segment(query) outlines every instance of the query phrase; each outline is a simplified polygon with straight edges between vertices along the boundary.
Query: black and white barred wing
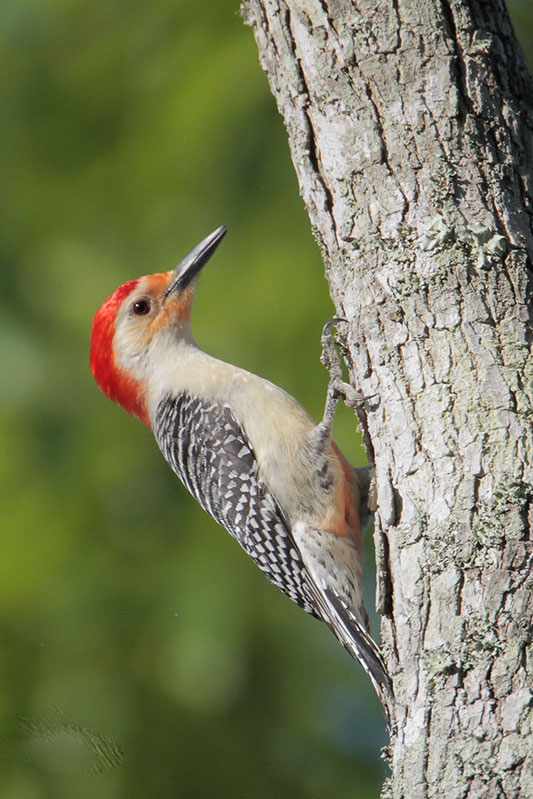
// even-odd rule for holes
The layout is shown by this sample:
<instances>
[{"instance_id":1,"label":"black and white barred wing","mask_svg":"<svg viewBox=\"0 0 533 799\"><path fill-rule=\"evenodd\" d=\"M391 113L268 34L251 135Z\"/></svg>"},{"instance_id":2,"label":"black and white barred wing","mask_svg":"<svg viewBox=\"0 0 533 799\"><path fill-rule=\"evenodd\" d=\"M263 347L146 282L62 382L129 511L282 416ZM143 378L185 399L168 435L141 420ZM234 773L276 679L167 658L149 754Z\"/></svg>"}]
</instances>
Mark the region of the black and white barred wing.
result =
<instances>
[{"instance_id":1,"label":"black and white barred wing","mask_svg":"<svg viewBox=\"0 0 533 799\"><path fill-rule=\"evenodd\" d=\"M155 435L163 455L182 482L203 508L234 537L271 581L308 612L321 618L315 599L316 589L276 501L258 477L256 457L241 427L228 407L201 401L186 395L175 398L166 398L161 401L156 417Z\"/></svg>"}]
</instances>

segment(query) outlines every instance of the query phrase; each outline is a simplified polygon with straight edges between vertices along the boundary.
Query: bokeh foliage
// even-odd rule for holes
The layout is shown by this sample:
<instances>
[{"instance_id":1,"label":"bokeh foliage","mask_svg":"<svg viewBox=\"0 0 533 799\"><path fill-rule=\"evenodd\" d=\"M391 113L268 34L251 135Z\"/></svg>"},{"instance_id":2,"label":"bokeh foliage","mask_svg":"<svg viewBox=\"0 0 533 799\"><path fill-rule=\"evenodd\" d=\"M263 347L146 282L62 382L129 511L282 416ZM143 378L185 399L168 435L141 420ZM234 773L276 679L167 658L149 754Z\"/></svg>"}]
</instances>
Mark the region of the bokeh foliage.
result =
<instances>
[{"instance_id":1,"label":"bokeh foliage","mask_svg":"<svg viewBox=\"0 0 533 799\"><path fill-rule=\"evenodd\" d=\"M299 197L284 131L258 63L254 40L239 18L235 0L5 0L0 9L0 65L2 168L0 227L3 310L1 317L2 545L0 564L0 723L3 741L0 795L9 799L109 799L228 796L258 798L376 797L384 771L378 755L385 736L377 703L362 674L328 632L271 587L228 537L191 500L164 463L147 429L108 402L97 390L86 364L91 315L117 284L138 275L168 269L205 234L223 222L231 232L202 276L194 315L197 338L204 349L268 377L299 397L313 414L320 416L327 378L318 361L320 328L333 313L320 259ZM354 463L364 462L351 415L341 412L337 438ZM512 3L522 41L530 48L533 32L529 0Z\"/></svg>"}]
</instances>

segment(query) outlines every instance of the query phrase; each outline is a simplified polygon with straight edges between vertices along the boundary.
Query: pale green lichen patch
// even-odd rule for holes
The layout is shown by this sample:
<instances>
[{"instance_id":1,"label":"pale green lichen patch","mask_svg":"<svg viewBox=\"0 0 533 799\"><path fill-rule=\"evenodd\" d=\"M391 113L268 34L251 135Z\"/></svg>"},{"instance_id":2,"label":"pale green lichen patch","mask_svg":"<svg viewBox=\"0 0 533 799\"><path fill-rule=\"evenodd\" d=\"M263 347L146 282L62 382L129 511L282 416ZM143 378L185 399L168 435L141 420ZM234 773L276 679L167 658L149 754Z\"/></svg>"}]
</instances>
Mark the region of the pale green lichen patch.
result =
<instances>
[{"instance_id":1,"label":"pale green lichen patch","mask_svg":"<svg viewBox=\"0 0 533 799\"><path fill-rule=\"evenodd\" d=\"M472 529L473 538L477 545L479 554L479 549L501 548L505 542L523 537L525 521L524 514L525 507L533 498L533 487L519 480L514 479L509 475L507 480L504 475L502 480L497 484L490 500L483 502L479 502Z\"/></svg>"},{"instance_id":2,"label":"pale green lichen patch","mask_svg":"<svg viewBox=\"0 0 533 799\"><path fill-rule=\"evenodd\" d=\"M457 670L457 654L452 652L450 647L446 643L430 649L426 649L422 652L421 661L432 686L444 685L449 674Z\"/></svg>"},{"instance_id":3,"label":"pale green lichen patch","mask_svg":"<svg viewBox=\"0 0 533 799\"><path fill-rule=\"evenodd\" d=\"M431 251L443 246L454 238L454 226L442 216L434 216L428 223L424 231L418 240L418 244L421 249L425 251Z\"/></svg>"},{"instance_id":4,"label":"pale green lichen patch","mask_svg":"<svg viewBox=\"0 0 533 799\"><path fill-rule=\"evenodd\" d=\"M469 224L457 223L449 216L437 215L429 220L423 232L418 239L418 246L425 252L439 251L452 247L457 244L462 244L477 269L487 267L506 252L508 244L505 237L497 233L491 228L480 222L473 222Z\"/></svg>"},{"instance_id":5,"label":"pale green lichen patch","mask_svg":"<svg viewBox=\"0 0 533 799\"><path fill-rule=\"evenodd\" d=\"M352 242L353 249L361 249L368 256L371 251L373 261L377 265L376 276L386 293L400 298L411 296L430 283L442 283L455 269L470 264L476 271L488 267L505 254L508 246L507 239L479 221L466 224L454 213L442 212L430 217L419 235L406 221L399 223L391 236L373 237L359 236L357 242Z\"/></svg>"}]
</instances>

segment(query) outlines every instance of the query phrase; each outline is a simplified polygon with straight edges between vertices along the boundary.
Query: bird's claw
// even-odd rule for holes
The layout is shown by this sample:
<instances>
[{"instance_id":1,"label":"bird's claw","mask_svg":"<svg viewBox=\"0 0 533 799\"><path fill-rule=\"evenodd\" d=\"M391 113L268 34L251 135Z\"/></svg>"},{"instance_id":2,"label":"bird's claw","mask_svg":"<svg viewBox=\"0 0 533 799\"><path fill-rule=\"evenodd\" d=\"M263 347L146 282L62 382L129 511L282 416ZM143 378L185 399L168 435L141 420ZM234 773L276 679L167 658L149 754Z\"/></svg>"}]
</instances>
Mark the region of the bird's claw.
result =
<instances>
[{"instance_id":1,"label":"bird's claw","mask_svg":"<svg viewBox=\"0 0 533 799\"><path fill-rule=\"evenodd\" d=\"M321 340L322 350L320 360L329 372L331 378L342 379L342 368L340 358L336 347L336 343L331 332L331 328L342 322L349 321L343 317L332 317L324 326L322 330Z\"/></svg>"},{"instance_id":2,"label":"bird's claw","mask_svg":"<svg viewBox=\"0 0 533 799\"><path fill-rule=\"evenodd\" d=\"M321 339L322 351L320 360L329 372L330 378L328 389L328 400L325 414L328 418L332 417L337 398L342 398L346 405L355 408L378 395L359 395L350 384L344 381L341 361L334 338L331 332L331 328L342 322L349 322L346 318L338 316L329 320L323 327Z\"/></svg>"},{"instance_id":3,"label":"bird's claw","mask_svg":"<svg viewBox=\"0 0 533 799\"><path fill-rule=\"evenodd\" d=\"M344 403L350 407L354 408L365 403L365 402L378 396L378 394L374 393L370 395L362 395L356 392L351 385L343 381L339 382L334 382L333 387L338 396L343 399Z\"/></svg>"},{"instance_id":4,"label":"bird's claw","mask_svg":"<svg viewBox=\"0 0 533 799\"><path fill-rule=\"evenodd\" d=\"M345 317L336 316L329 320L323 327L322 333L322 337L329 335L331 328L336 325L340 322L349 322Z\"/></svg>"}]
</instances>

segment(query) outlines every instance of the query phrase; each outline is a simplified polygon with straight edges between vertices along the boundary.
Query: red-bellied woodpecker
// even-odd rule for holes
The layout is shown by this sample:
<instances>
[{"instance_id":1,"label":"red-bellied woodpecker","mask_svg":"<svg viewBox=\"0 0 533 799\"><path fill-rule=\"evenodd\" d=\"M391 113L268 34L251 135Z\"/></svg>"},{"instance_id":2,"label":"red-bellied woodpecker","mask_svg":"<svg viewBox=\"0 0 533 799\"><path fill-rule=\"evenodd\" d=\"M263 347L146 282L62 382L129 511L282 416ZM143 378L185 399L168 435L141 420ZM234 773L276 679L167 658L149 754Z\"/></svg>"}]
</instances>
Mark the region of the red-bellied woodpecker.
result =
<instances>
[{"instance_id":1,"label":"red-bellied woodpecker","mask_svg":"<svg viewBox=\"0 0 533 799\"><path fill-rule=\"evenodd\" d=\"M224 236L226 229L221 226L191 251L173 271L141 277L117 288L96 313L92 327L90 361L94 377L105 394L146 423L153 431L161 452L181 481L206 511L229 531L271 581L308 612L325 621L352 656L361 662L389 714L391 695L390 683L378 649L369 635L360 581L360 486L356 473L332 441L331 430L337 399L346 387L341 383L339 359L327 324L323 332L324 360L331 374L324 417L318 424L292 396L266 380L207 355L197 347L191 329L191 309L197 275Z\"/></svg>"}]
</instances>

